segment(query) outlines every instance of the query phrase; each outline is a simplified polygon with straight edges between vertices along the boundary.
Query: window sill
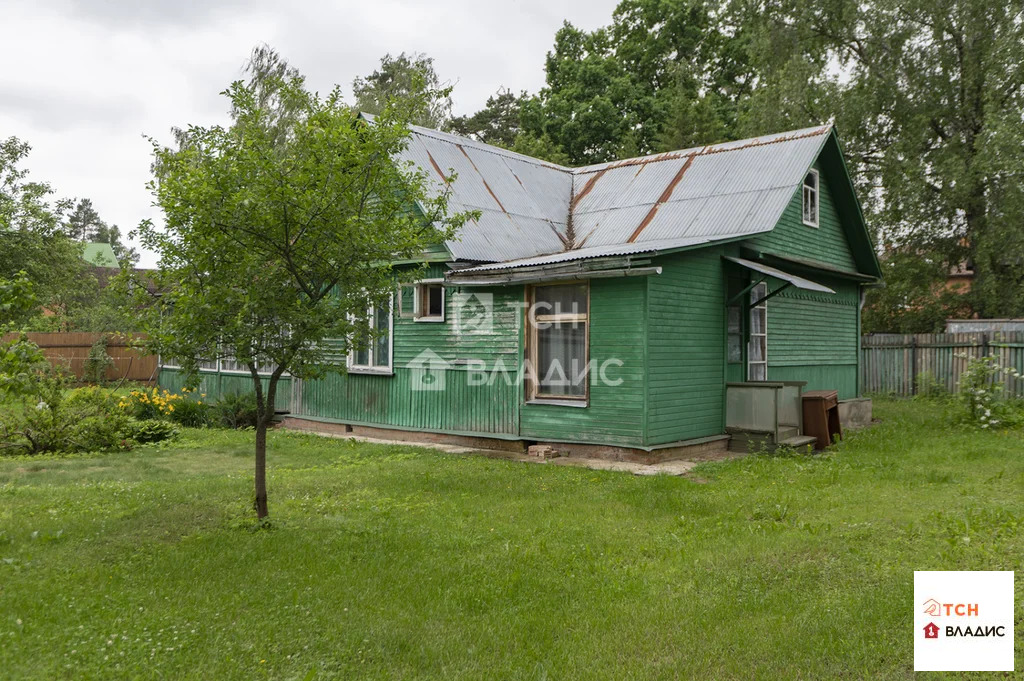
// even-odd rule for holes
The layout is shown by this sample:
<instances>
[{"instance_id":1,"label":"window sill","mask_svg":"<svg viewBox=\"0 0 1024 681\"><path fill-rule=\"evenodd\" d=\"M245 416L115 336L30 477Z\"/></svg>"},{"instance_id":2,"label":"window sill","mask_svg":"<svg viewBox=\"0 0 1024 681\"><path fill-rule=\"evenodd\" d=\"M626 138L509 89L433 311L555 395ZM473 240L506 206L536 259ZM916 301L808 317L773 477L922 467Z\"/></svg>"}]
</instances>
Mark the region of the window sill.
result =
<instances>
[{"instance_id":1,"label":"window sill","mask_svg":"<svg viewBox=\"0 0 1024 681\"><path fill-rule=\"evenodd\" d=\"M818 228L821 226L817 223L814 223L804 220L803 225L814 228Z\"/></svg>"},{"instance_id":2,"label":"window sill","mask_svg":"<svg viewBox=\"0 0 1024 681\"><path fill-rule=\"evenodd\" d=\"M414 322L440 323L444 323L445 321L444 317L415 317Z\"/></svg>"},{"instance_id":3,"label":"window sill","mask_svg":"<svg viewBox=\"0 0 1024 681\"><path fill-rule=\"evenodd\" d=\"M531 405L543 405L562 406L580 408L584 408L588 407L588 400L572 400L552 398L534 398L526 401L526 404Z\"/></svg>"},{"instance_id":4,"label":"window sill","mask_svg":"<svg viewBox=\"0 0 1024 681\"><path fill-rule=\"evenodd\" d=\"M347 371L350 374L374 375L389 376L394 376L394 371L390 368L349 367Z\"/></svg>"}]
</instances>

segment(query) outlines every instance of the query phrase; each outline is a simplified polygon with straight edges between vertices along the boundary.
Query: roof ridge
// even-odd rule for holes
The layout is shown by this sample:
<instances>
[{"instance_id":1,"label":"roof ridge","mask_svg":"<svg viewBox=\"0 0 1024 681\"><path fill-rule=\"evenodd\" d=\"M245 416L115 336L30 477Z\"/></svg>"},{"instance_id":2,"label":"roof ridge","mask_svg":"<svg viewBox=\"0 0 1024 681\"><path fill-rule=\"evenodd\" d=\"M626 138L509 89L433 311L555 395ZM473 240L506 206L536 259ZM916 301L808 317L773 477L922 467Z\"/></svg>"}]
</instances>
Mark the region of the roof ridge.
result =
<instances>
[{"instance_id":1,"label":"roof ridge","mask_svg":"<svg viewBox=\"0 0 1024 681\"><path fill-rule=\"evenodd\" d=\"M470 137L424 127L411 125L410 128L412 132L454 145L468 145L475 150L504 157L508 157L571 174L575 168L560 165L534 157L476 140ZM453 137L461 141L449 139Z\"/></svg>"},{"instance_id":2,"label":"roof ridge","mask_svg":"<svg viewBox=\"0 0 1024 681\"><path fill-rule=\"evenodd\" d=\"M764 136L724 142L676 151L672 151L578 167L570 170L574 176L592 173L602 173L610 169L640 165L658 162L741 150L802 139L826 134L834 127L830 122L822 126L800 129Z\"/></svg>"}]
</instances>

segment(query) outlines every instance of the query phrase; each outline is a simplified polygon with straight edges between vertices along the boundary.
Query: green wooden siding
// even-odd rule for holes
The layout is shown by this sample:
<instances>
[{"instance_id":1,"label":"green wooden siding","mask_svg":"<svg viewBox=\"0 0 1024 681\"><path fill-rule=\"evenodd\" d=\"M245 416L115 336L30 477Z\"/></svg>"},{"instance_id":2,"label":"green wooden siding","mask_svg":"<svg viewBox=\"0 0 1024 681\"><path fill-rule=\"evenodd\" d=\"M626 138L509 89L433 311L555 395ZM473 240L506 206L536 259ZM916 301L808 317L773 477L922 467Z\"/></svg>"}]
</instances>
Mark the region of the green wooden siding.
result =
<instances>
[{"instance_id":1,"label":"green wooden siding","mask_svg":"<svg viewBox=\"0 0 1024 681\"><path fill-rule=\"evenodd\" d=\"M607 367L607 377L613 381L621 378L620 386L607 385L591 376L588 406L584 408L546 404L523 404L521 412L521 434L524 439L543 439L639 446L643 444L645 390L644 354L646 278L593 279L590 288L590 358L597 368L607 360L618 359L624 363L619 367Z\"/></svg>"},{"instance_id":2,"label":"green wooden siding","mask_svg":"<svg viewBox=\"0 0 1024 681\"><path fill-rule=\"evenodd\" d=\"M211 400L228 393L248 394L253 392L253 383L250 375L237 373L216 373L202 371L200 375L200 382L198 392L205 394ZM185 385L184 374L178 370L164 368L160 371L158 381L159 386L173 392L179 392ZM283 377L279 380L275 402L275 409L289 409L291 394L291 378ZM265 389L269 380L265 377L262 381Z\"/></svg>"},{"instance_id":3,"label":"green wooden siding","mask_svg":"<svg viewBox=\"0 0 1024 681\"><path fill-rule=\"evenodd\" d=\"M837 389L841 399L857 397L859 291L856 284L817 276L815 280L836 290L836 295L814 293L792 288L768 300L768 380L797 380L808 381L805 390ZM772 280L769 288L773 290L780 283Z\"/></svg>"},{"instance_id":4,"label":"green wooden siding","mask_svg":"<svg viewBox=\"0 0 1024 681\"><path fill-rule=\"evenodd\" d=\"M813 165L819 170L819 227L810 227L802 223L802 188L798 188L775 228L770 232L745 242L748 246L784 257L791 257L820 262L852 273L858 269L837 211L829 179L819 163Z\"/></svg>"},{"instance_id":5,"label":"green wooden siding","mask_svg":"<svg viewBox=\"0 0 1024 681\"><path fill-rule=\"evenodd\" d=\"M411 286L405 286L395 306L393 363L395 375L333 374L319 380L301 382L301 394L295 401L295 415L435 431L515 435L518 431L520 391L515 379L519 366L519 344L522 288L465 288L463 293L473 293L491 304L493 312L491 327L469 333L461 332L456 322L456 288L445 287L446 314L444 323L415 321L413 315L414 294ZM415 364L427 349L449 365L435 374L445 390L421 390L423 373ZM472 385L468 370L473 362L481 362L489 370L499 367L490 385ZM415 277L426 279L443 277L443 266L434 264Z\"/></svg>"},{"instance_id":6,"label":"green wooden siding","mask_svg":"<svg viewBox=\"0 0 1024 681\"><path fill-rule=\"evenodd\" d=\"M294 415L328 419L348 423L356 423L445 432L508 435L516 435L519 392L515 384L515 373L497 375L499 379L490 385L469 385L469 371L452 369L443 372L443 390L418 390L413 387L422 375L408 368L397 368L393 376L359 375L332 375L316 381L304 381L300 383L301 396L295 400Z\"/></svg>"},{"instance_id":7,"label":"green wooden siding","mask_svg":"<svg viewBox=\"0 0 1024 681\"><path fill-rule=\"evenodd\" d=\"M736 247L717 247L657 258L656 264L663 266L663 274L647 277L649 329L648 338L646 444L655 445L722 433L723 421L725 342L724 337L725 293L722 255L736 251Z\"/></svg>"}]
</instances>

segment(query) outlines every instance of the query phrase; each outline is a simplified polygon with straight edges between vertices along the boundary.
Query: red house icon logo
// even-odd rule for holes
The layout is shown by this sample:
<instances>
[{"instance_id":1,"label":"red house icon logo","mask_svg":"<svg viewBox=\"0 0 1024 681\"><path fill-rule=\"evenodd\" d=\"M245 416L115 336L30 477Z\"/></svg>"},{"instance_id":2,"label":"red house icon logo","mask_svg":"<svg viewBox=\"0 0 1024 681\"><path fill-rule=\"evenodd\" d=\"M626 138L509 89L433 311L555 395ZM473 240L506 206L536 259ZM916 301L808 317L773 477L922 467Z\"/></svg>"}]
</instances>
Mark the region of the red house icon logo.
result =
<instances>
[{"instance_id":1,"label":"red house icon logo","mask_svg":"<svg viewBox=\"0 0 1024 681\"><path fill-rule=\"evenodd\" d=\"M936 624L932 623L928 623L924 628L925 634L925 639L937 639L938 637L939 628Z\"/></svg>"}]
</instances>

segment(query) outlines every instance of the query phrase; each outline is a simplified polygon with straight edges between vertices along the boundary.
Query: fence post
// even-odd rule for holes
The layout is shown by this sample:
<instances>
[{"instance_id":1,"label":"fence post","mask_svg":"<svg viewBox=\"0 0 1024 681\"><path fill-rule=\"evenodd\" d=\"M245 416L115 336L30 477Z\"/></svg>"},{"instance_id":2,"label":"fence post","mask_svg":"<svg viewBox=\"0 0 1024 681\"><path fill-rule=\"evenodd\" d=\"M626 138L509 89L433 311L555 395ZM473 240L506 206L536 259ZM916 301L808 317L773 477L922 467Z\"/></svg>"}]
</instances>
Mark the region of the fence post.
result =
<instances>
[{"instance_id":1,"label":"fence post","mask_svg":"<svg viewBox=\"0 0 1024 681\"><path fill-rule=\"evenodd\" d=\"M917 376L917 335L911 335L910 372L911 384L910 388L911 396L916 395L917 391L917 384L916 380Z\"/></svg>"}]
</instances>

